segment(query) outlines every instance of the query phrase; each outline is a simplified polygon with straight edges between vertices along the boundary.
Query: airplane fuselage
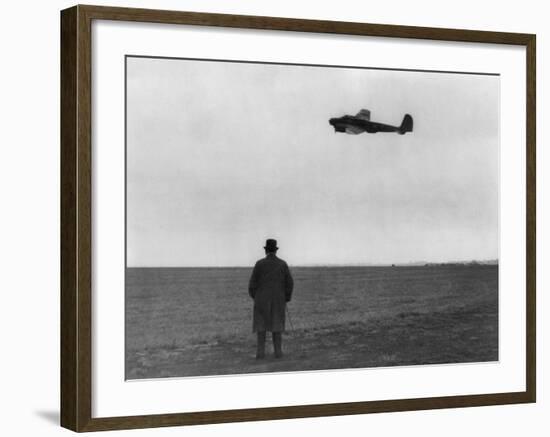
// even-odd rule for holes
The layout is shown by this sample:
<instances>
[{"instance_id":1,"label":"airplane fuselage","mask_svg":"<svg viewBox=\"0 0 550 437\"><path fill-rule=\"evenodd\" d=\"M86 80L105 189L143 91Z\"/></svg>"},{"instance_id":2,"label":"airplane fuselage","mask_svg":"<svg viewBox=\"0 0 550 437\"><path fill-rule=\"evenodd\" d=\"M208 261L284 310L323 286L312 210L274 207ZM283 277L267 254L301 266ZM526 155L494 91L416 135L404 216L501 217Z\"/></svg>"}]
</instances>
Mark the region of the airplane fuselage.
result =
<instances>
[{"instance_id":1,"label":"airplane fuselage","mask_svg":"<svg viewBox=\"0 0 550 437\"><path fill-rule=\"evenodd\" d=\"M394 126L372 121L358 116L346 115L329 119L329 124L334 127L335 132L341 132L356 135L365 132L369 133L386 132L396 132L399 134L403 134L407 132L412 132L412 117L408 113L405 117L401 126Z\"/></svg>"},{"instance_id":2,"label":"airplane fuselage","mask_svg":"<svg viewBox=\"0 0 550 437\"><path fill-rule=\"evenodd\" d=\"M335 129L338 132L345 132L351 134L358 134L364 132L372 133L383 132L397 132L401 129L399 127L371 121L364 120L351 116L347 115L339 118L332 118L328 121Z\"/></svg>"}]
</instances>

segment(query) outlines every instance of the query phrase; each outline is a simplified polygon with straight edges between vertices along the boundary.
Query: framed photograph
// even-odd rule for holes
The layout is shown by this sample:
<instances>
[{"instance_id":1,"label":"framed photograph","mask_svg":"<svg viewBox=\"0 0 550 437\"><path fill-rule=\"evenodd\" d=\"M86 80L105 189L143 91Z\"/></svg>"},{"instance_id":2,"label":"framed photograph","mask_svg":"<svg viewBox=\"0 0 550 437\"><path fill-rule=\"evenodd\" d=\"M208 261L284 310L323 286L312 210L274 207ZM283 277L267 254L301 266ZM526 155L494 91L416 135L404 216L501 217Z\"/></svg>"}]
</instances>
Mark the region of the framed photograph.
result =
<instances>
[{"instance_id":1,"label":"framed photograph","mask_svg":"<svg viewBox=\"0 0 550 437\"><path fill-rule=\"evenodd\" d=\"M76 432L535 402L535 35L483 31L88 6L77 6L61 11L61 425Z\"/></svg>"}]
</instances>

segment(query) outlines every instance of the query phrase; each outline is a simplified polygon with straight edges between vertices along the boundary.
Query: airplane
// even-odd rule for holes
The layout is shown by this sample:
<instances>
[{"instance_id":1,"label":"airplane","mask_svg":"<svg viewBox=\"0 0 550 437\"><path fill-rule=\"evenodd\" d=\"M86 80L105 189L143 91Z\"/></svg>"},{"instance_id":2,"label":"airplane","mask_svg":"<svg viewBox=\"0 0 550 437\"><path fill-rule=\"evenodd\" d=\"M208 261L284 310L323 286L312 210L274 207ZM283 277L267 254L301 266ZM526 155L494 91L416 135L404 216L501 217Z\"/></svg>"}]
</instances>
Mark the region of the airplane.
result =
<instances>
[{"instance_id":1,"label":"airplane","mask_svg":"<svg viewBox=\"0 0 550 437\"><path fill-rule=\"evenodd\" d=\"M377 122L370 121L370 111L366 109L362 109L354 116L350 115L346 115L336 118L331 118L328 123L333 126L336 132L340 132L355 135L365 132L369 133L386 132L396 132L401 135L413 131L413 118L408 114L405 115L400 126L393 126Z\"/></svg>"}]
</instances>

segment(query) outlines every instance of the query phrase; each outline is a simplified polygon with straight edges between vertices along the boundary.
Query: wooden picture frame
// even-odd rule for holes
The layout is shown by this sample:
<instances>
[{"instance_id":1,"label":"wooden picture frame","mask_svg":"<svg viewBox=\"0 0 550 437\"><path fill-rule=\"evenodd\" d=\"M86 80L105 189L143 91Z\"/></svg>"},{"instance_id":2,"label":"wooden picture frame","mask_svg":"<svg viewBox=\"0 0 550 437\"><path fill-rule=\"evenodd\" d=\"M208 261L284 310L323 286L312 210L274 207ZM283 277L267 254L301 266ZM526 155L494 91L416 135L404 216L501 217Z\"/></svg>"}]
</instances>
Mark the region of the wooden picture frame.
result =
<instances>
[{"instance_id":1,"label":"wooden picture frame","mask_svg":"<svg viewBox=\"0 0 550 437\"><path fill-rule=\"evenodd\" d=\"M536 193L535 141L536 35L526 34L342 22L187 12L89 6L80 5L61 11L61 426L78 432L231 422L358 414L535 402L536 396L536 257L535 237ZM526 168L526 325L526 390L518 392L338 403L211 411L117 417L92 417L92 213L92 147L92 100L91 83L92 41L91 28L93 20L102 20L211 26L234 28L419 39L442 41L486 43L522 46L526 48L526 136L525 140Z\"/></svg>"}]
</instances>

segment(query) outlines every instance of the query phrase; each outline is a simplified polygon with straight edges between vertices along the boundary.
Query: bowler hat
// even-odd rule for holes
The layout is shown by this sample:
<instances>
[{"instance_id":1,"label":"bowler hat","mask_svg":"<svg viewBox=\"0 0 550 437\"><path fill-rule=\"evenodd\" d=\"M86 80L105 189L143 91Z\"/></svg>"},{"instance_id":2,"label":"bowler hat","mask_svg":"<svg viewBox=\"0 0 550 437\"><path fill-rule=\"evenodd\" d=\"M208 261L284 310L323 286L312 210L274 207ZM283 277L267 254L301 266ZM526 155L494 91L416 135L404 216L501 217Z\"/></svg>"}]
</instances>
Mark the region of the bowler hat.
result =
<instances>
[{"instance_id":1,"label":"bowler hat","mask_svg":"<svg viewBox=\"0 0 550 437\"><path fill-rule=\"evenodd\" d=\"M265 244L264 249L270 252L272 252L278 250L277 243L278 242L274 239L267 239Z\"/></svg>"}]
</instances>

